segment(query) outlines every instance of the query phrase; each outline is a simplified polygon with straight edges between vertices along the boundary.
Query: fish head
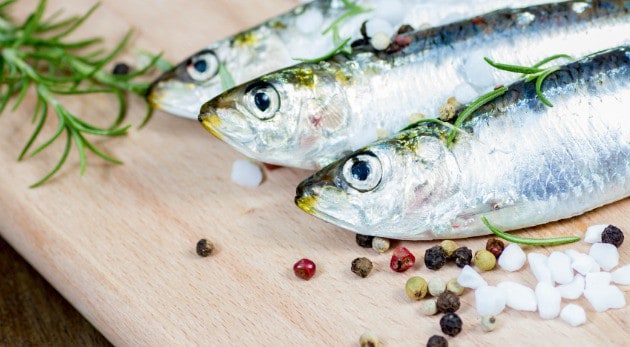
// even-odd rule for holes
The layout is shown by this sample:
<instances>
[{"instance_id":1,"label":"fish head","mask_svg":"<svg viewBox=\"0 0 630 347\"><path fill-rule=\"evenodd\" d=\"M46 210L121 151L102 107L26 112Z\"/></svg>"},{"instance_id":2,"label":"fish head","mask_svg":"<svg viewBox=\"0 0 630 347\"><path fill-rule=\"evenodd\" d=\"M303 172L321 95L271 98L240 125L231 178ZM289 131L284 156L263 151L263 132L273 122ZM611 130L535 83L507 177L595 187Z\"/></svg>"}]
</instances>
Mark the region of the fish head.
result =
<instances>
[{"instance_id":1,"label":"fish head","mask_svg":"<svg viewBox=\"0 0 630 347\"><path fill-rule=\"evenodd\" d=\"M363 234L403 239L414 239L433 238L432 225L435 219L435 208L440 205L453 194L452 185L457 169L451 153L440 138L435 136L419 136L406 132L393 137L375 142L320 170L304 181L297 187L295 202L304 211L332 224Z\"/></svg>"},{"instance_id":2,"label":"fish head","mask_svg":"<svg viewBox=\"0 0 630 347\"><path fill-rule=\"evenodd\" d=\"M327 151L335 152L336 141L343 142L341 135L350 118L345 94L334 71L319 64L298 64L298 65L269 74L225 92L204 104L200 110L199 120L208 131L246 155L261 161L277 165L307 168L320 167L319 162ZM326 165L333 158L325 160Z\"/></svg>"},{"instance_id":3,"label":"fish head","mask_svg":"<svg viewBox=\"0 0 630 347\"><path fill-rule=\"evenodd\" d=\"M182 117L194 118L198 113L202 100L207 100L222 92L222 85L219 71L221 64L215 49L204 49L190 57L163 74L152 83L147 94L147 98L151 106Z\"/></svg>"}]
</instances>

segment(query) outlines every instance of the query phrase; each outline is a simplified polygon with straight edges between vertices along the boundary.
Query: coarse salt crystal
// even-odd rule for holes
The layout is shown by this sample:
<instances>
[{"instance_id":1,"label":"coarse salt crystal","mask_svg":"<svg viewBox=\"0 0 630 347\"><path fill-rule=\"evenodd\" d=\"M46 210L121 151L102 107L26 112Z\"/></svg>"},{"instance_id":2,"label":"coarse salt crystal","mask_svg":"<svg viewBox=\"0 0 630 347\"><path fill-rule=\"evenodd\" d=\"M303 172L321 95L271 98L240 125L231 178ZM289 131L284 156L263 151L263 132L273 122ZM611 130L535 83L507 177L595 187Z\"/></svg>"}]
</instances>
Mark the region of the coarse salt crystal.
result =
<instances>
[{"instance_id":1,"label":"coarse salt crystal","mask_svg":"<svg viewBox=\"0 0 630 347\"><path fill-rule=\"evenodd\" d=\"M480 88L488 87L494 85L493 69L484 59L484 54L479 51L468 56L464 65L464 69L466 76L467 82Z\"/></svg>"},{"instance_id":2,"label":"coarse salt crystal","mask_svg":"<svg viewBox=\"0 0 630 347\"><path fill-rule=\"evenodd\" d=\"M570 325L575 327L584 324L586 321L586 315L584 310L581 306L574 304L567 304L562 310L560 314L561 319L568 323Z\"/></svg>"},{"instance_id":3,"label":"coarse salt crystal","mask_svg":"<svg viewBox=\"0 0 630 347\"><path fill-rule=\"evenodd\" d=\"M630 285L630 264L621 267L611 273L611 280L616 283L624 285Z\"/></svg>"},{"instance_id":4,"label":"coarse salt crystal","mask_svg":"<svg viewBox=\"0 0 630 347\"><path fill-rule=\"evenodd\" d=\"M471 267L467 264L461 271L457 278L457 282L463 287L475 289L482 286L486 286L487 282Z\"/></svg>"},{"instance_id":5,"label":"coarse salt crystal","mask_svg":"<svg viewBox=\"0 0 630 347\"><path fill-rule=\"evenodd\" d=\"M597 287L604 287L610 285L611 279L611 274L607 272L595 272L586 274L585 279L585 290L591 289Z\"/></svg>"},{"instance_id":6,"label":"coarse salt crystal","mask_svg":"<svg viewBox=\"0 0 630 347\"><path fill-rule=\"evenodd\" d=\"M538 309L540 317L544 319L552 319L558 316L560 312L561 295L558 289L554 287L550 284L545 282L540 282L536 287L535 292L538 305Z\"/></svg>"},{"instance_id":7,"label":"coarse salt crystal","mask_svg":"<svg viewBox=\"0 0 630 347\"><path fill-rule=\"evenodd\" d=\"M544 282L552 284L553 282L551 272L548 267L548 258L544 254L536 253L532 252L527 255L528 262L531 270L536 278L538 282Z\"/></svg>"},{"instance_id":8,"label":"coarse salt crystal","mask_svg":"<svg viewBox=\"0 0 630 347\"><path fill-rule=\"evenodd\" d=\"M260 166L248 160L239 159L235 161L232 166L231 177L232 181L241 186L255 187L259 186L263 179L263 175Z\"/></svg>"},{"instance_id":9,"label":"coarse salt crystal","mask_svg":"<svg viewBox=\"0 0 630 347\"><path fill-rule=\"evenodd\" d=\"M479 93L468 83L464 82L455 87L453 95L459 103L464 104L473 101L475 97L477 97Z\"/></svg>"},{"instance_id":10,"label":"coarse salt crystal","mask_svg":"<svg viewBox=\"0 0 630 347\"><path fill-rule=\"evenodd\" d=\"M374 49L380 51L384 50L388 47L390 43L390 39L388 35L382 32L380 32L375 34L375 35L371 37L370 42Z\"/></svg>"},{"instance_id":11,"label":"coarse salt crystal","mask_svg":"<svg viewBox=\"0 0 630 347\"><path fill-rule=\"evenodd\" d=\"M375 17L383 18L393 25L397 25L402 22L405 15L405 9L402 4L399 0L382 0L375 6L374 13L373 11Z\"/></svg>"},{"instance_id":12,"label":"coarse salt crystal","mask_svg":"<svg viewBox=\"0 0 630 347\"><path fill-rule=\"evenodd\" d=\"M323 16L321 12L316 10L307 10L303 14L296 18L296 28L301 32L305 34L309 34L321 30L323 22Z\"/></svg>"},{"instance_id":13,"label":"coarse salt crystal","mask_svg":"<svg viewBox=\"0 0 630 347\"><path fill-rule=\"evenodd\" d=\"M603 230L610 224L601 224L597 225L593 225L588 227L585 233L584 237L584 241L590 243L601 243L602 241L601 237Z\"/></svg>"},{"instance_id":14,"label":"coarse salt crystal","mask_svg":"<svg viewBox=\"0 0 630 347\"><path fill-rule=\"evenodd\" d=\"M513 309L521 311L536 311L537 307L537 303L534 290L524 285L510 281L505 281L497 284L498 288L504 291L506 298L506 305Z\"/></svg>"},{"instance_id":15,"label":"coarse salt crystal","mask_svg":"<svg viewBox=\"0 0 630 347\"><path fill-rule=\"evenodd\" d=\"M576 252L577 253L573 258L572 264L572 268L579 273L583 275L592 272L599 272L600 268L599 264L590 256L584 253Z\"/></svg>"},{"instance_id":16,"label":"coarse salt crystal","mask_svg":"<svg viewBox=\"0 0 630 347\"><path fill-rule=\"evenodd\" d=\"M589 254L601 267L604 271L609 271L613 268L618 265L619 261L619 254L617 249L614 245L606 243L594 243L590 249Z\"/></svg>"},{"instance_id":17,"label":"coarse salt crystal","mask_svg":"<svg viewBox=\"0 0 630 347\"><path fill-rule=\"evenodd\" d=\"M484 285L480 287L475 290L475 297L476 307L478 314L482 316L487 315L496 315L500 313L504 310L506 303L506 297L504 291L496 287Z\"/></svg>"},{"instance_id":18,"label":"coarse salt crystal","mask_svg":"<svg viewBox=\"0 0 630 347\"><path fill-rule=\"evenodd\" d=\"M565 284L570 283L573 279L573 270L571 266L571 260L569 256L561 252L556 251L552 252L548 259L548 266L551 272L552 278L554 281L560 284Z\"/></svg>"},{"instance_id":19,"label":"coarse salt crystal","mask_svg":"<svg viewBox=\"0 0 630 347\"><path fill-rule=\"evenodd\" d=\"M584 295L591 304L594 310L598 312L603 312L612 308L623 308L626 304L623 292L615 286L608 285L606 286L597 286L592 288L588 288L584 291Z\"/></svg>"},{"instance_id":20,"label":"coarse salt crystal","mask_svg":"<svg viewBox=\"0 0 630 347\"><path fill-rule=\"evenodd\" d=\"M524 265L526 258L526 256L522 249L517 244L511 243L505 248L499 257L498 263L504 270L509 271L515 271L520 269Z\"/></svg>"},{"instance_id":21,"label":"coarse salt crystal","mask_svg":"<svg viewBox=\"0 0 630 347\"><path fill-rule=\"evenodd\" d=\"M384 33L388 38L394 34L395 30L393 26L387 21L383 19L379 18L372 18L366 22L366 33L368 37L372 38L379 33Z\"/></svg>"},{"instance_id":22,"label":"coarse salt crystal","mask_svg":"<svg viewBox=\"0 0 630 347\"><path fill-rule=\"evenodd\" d=\"M556 287L560 292L562 298L573 300L579 298L582 294L585 288L585 279L583 275L577 274L570 283L560 285Z\"/></svg>"}]
</instances>

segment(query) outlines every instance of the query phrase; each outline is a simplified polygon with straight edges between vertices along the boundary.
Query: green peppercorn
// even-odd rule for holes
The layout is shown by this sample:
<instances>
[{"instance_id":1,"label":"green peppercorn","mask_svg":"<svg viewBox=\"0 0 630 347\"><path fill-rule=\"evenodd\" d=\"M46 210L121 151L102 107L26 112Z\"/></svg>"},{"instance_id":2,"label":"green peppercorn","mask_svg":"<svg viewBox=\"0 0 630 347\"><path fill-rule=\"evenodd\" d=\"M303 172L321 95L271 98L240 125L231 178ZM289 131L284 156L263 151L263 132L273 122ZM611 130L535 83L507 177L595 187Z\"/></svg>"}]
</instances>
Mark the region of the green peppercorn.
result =
<instances>
[{"instance_id":1,"label":"green peppercorn","mask_svg":"<svg viewBox=\"0 0 630 347\"><path fill-rule=\"evenodd\" d=\"M441 294L437 297L436 303L437 309L441 312L446 312L444 313L452 312L456 312L460 307L460 301L458 296L454 292L446 291Z\"/></svg>"},{"instance_id":2,"label":"green peppercorn","mask_svg":"<svg viewBox=\"0 0 630 347\"><path fill-rule=\"evenodd\" d=\"M424 300L422 304L422 312L424 315L431 316L437 314L438 310L436 300Z\"/></svg>"},{"instance_id":3,"label":"green peppercorn","mask_svg":"<svg viewBox=\"0 0 630 347\"><path fill-rule=\"evenodd\" d=\"M361 347L376 347L380 346L378 338L374 333L370 332L364 332L360 337L359 342Z\"/></svg>"},{"instance_id":4,"label":"green peppercorn","mask_svg":"<svg viewBox=\"0 0 630 347\"><path fill-rule=\"evenodd\" d=\"M435 246L426 250L424 260L426 267L432 270L438 270L443 267L446 262L447 256L445 250L440 246Z\"/></svg>"},{"instance_id":5,"label":"green peppercorn","mask_svg":"<svg viewBox=\"0 0 630 347\"><path fill-rule=\"evenodd\" d=\"M427 343L427 347L448 347L448 341L442 336L436 335L432 335L429 339Z\"/></svg>"},{"instance_id":6,"label":"green peppercorn","mask_svg":"<svg viewBox=\"0 0 630 347\"><path fill-rule=\"evenodd\" d=\"M434 277L429 280L428 285L428 291L432 296L436 297L438 296L446 290L446 284L442 279L438 277Z\"/></svg>"},{"instance_id":7,"label":"green peppercorn","mask_svg":"<svg viewBox=\"0 0 630 347\"><path fill-rule=\"evenodd\" d=\"M455 242L451 240L443 240L440 244L440 245L444 250L446 252L447 258L450 258L458 247L456 243L457 242Z\"/></svg>"},{"instance_id":8,"label":"green peppercorn","mask_svg":"<svg viewBox=\"0 0 630 347\"><path fill-rule=\"evenodd\" d=\"M494 255L490 252L486 250L480 250L475 253L474 260L473 259L474 264L479 270L484 271L488 271L493 269L496 265L497 260Z\"/></svg>"},{"instance_id":9,"label":"green peppercorn","mask_svg":"<svg viewBox=\"0 0 630 347\"><path fill-rule=\"evenodd\" d=\"M414 300L419 300L426 296L427 290L427 283L424 278L418 276L414 276L409 278L406 283L406 293L408 297Z\"/></svg>"},{"instance_id":10,"label":"green peppercorn","mask_svg":"<svg viewBox=\"0 0 630 347\"><path fill-rule=\"evenodd\" d=\"M449 336L453 337L460 333L462 329L462 321L460 317L455 313L447 313L440 319L440 326L443 333Z\"/></svg>"},{"instance_id":11,"label":"green peppercorn","mask_svg":"<svg viewBox=\"0 0 630 347\"><path fill-rule=\"evenodd\" d=\"M453 258L456 264L459 268L463 268L464 266L469 265L471 264L472 256L472 252L469 248L464 246L465 247L460 247L456 249L453 255Z\"/></svg>"},{"instance_id":12,"label":"green peppercorn","mask_svg":"<svg viewBox=\"0 0 630 347\"><path fill-rule=\"evenodd\" d=\"M463 294L464 290L464 287L460 285L456 278L453 278L447 282L446 289L446 290L451 292L459 296Z\"/></svg>"},{"instance_id":13,"label":"green peppercorn","mask_svg":"<svg viewBox=\"0 0 630 347\"><path fill-rule=\"evenodd\" d=\"M496 319L494 315L486 315L481 318L482 328L485 332L488 332L494 330L496 326Z\"/></svg>"},{"instance_id":14,"label":"green peppercorn","mask_svg":"<svg viewBox=\"0 0 630 347\"><path fill-rule=\"evenodd\" d=\"M361 258L357 258L352 261L351 270L354 273L363 278L367 277L372 270L373 269L373 265L371 261L367 258L363 257L359 257Z\"/></svg>"},{"instance_id":15,"label":"green peppercorn","mask_svg":"<svg viewBox=\"0 0 630 347\"><path fill-rule=\"evenodd\" d=\"M602 242L612 244L616 247L619 248L622 244L624 240L624 235L622 231L617 227L612 225L608 225L603 231L601 236L602 238Z\"/></svg>"},{"instance_id":16,"label":"green peppercorn","mask_svg":"<svg viewBox=\"0 0 630 347\"><path fill-rule=\"evenodd\" d=\"M372 248L380 253L383 253L387 251L390 247L390 243L389 239L378 237L374 237L372 241Z\"/></svg>"},{"instance_id":17,"label":"green peppercorn","mask_svg":"<svg viewBox=\"0 0 630 347\"><path fill-rule=\"evenodd\" d=\"M356 242L359 246L364 248L368 248L372 247L372 243L374 236L364 235L360 234L356 234Z\"/></svg>"}]
</instances>

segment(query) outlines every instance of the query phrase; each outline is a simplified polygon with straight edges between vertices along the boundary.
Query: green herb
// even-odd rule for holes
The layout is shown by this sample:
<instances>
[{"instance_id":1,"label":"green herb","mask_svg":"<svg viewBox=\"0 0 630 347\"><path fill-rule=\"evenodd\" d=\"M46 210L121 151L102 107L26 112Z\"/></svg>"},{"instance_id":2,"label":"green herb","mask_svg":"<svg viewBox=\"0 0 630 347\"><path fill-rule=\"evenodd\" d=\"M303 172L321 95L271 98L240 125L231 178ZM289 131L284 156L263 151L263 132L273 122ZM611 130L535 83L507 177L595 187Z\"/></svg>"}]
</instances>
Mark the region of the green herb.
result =
<instances>
[{"instance_id":1,"label":"green herb","mask_svg":"<svg viewBox=\"0 0 630 347\"><path fill-rule=\"evenodd\" d=\"M131 35L130 31L113 50L106 52L96 45L101 42L101 38L93 38L76 41L68 41L66 37L81 26L97 8L98 3L82 16L57 20L60 11L44 20L46 0L40 0L35 10L23 24L15 24L1 14L14 0L0 1L0 113L6 108L10 99L16 99L11 110L16 110L22 102L29 89L34 89L36 96L36 105L33 117L35 129L20 154L17 160L36 155L48 147L65 133L66 143L59 161L49 173L30 187L36 187L46 182L58 172L67 159L73 142L78 152L80 163L80 173L83 174L87 166L86 151L90 151L109 162L118 164L122 162L97 148L87 136L118 136L126 134L130 126L121 126L127 107L127 91L143 97L150 84L131 81L135 78L144 74L155 66L161 59L160 55L155 55L143 69L124 75L114 75L104 69L125 47ZM56 98L60 95L90 95L99 93L111 94L116 97L118 104L117 115L109 127L101 127L88 123L72 113ZM31 150L47 120L51 109L56 116L58 125L54 135L33 150ZM151 110L147 104L147 113L143 125L150 118Z\"/></svg>"},{"instance_id":2,"label":"green herb","mask_svg":"<svg viewBox=\"0 0 630 347\"><path fill-rule=\"evenodd\" d=\"M232 76L227 69L227 68L224 63L220 63L218 68L218 72L221 83L222 89L226 90L230 89L236 85Z\"/></svg>"},{"instance_id":3,"label":"green herb","mask_svg":"<svg viewBox=\"0 0 630 347\"><path fill-rule=\"evenodd\" d=\"M482 216L481 219L486 226L497 236L510 242L519 244L541 246L549 246L558 245L576 242L581 240L581 238L576 236L572 236L552 238L523 238L508 234L502 231L491 225L485 216Z\"/></svg>"},{"instance_id":4,"label":"green herb","mask_svg":"<svg viewBox=\"0 0 630 347\"><path fill-rule=\"evenodd\" d=\"M332 22L321 34L326 34L332 30L338 30L339 25L345 21L351 18L360 14L365 13L372 11L372 9L362 7L348 0L341 0L344 6L348 10L339 17Z\"/></svg>"}]
</instances>

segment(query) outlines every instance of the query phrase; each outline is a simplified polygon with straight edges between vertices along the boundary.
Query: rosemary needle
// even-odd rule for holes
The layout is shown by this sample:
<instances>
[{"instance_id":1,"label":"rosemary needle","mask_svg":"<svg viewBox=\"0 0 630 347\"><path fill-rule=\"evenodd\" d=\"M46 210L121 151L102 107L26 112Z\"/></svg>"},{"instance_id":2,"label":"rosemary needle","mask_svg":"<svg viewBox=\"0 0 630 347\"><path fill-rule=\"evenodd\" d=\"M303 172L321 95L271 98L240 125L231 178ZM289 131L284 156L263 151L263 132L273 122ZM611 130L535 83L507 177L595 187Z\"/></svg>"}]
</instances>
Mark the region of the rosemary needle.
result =
<instances>
[{"instance_id":1,"label":"rosemary needle","mask_svg":"<svg viewBox=\"0 0 630 347\"><path fill-rule=\"evenodd\" d=\"M524 238L516 236L506 233L491 225L487 218L484 215L480 218L483 222L489 229L492 233L501 238L513 243L528 245L543 246L549 246L558 245L576 242L581 240L581 238L576 236L571 236L552 238Z\"/></svg>"}]
</instances>

